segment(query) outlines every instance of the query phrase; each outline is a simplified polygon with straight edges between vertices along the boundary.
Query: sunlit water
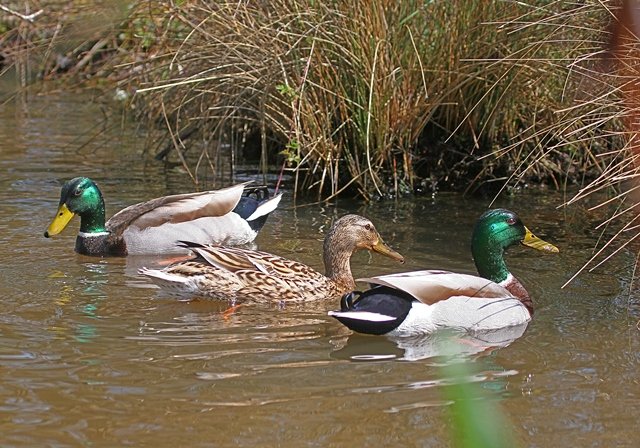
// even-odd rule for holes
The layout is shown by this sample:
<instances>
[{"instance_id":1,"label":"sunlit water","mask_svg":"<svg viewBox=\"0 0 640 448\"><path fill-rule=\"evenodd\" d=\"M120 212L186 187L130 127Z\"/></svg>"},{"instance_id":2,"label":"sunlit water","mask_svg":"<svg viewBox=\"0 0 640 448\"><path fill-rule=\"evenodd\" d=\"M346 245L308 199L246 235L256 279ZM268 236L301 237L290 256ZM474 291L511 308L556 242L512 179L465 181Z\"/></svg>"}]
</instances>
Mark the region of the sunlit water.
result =
<instances>
[{"instance_id":1,"label":"sunlit water","mask_svg":"<svg viewBox=\"0 0 640 448\"><path fill-rule=\"evenodd\" d=\"M160 195L192 190L188 178L177 170L170 170L142 155L143 139L132 126L101 129L101 110L86 97L29 98L27 109L19 100L0 106L0 299L0 445L5 446L401 446L449 446L452 432L445 393L451 382L440 366L468 360L476 372L468 378L505 414L522 446L638 446L637 418L640 401L638 299L626 291L634 259L625 253L594 273L582 275L565 289L559 289L590 255L599 234L592 229L598 218L580 208L556 209L564 198L558 193L524 193L501 199L495 204L517 210L530 228L562 249L559 255L546 255L518 247L510 251L507 262L528 288L536 302L536 316L530 325L509 334L473 335L440 334L410 341L355 335L326 315L337 303L292 307L241 307L230 313L227 304L202 301L182 303L160 298L134 273L138 264L155 263L157 259L105 259L82 257L72 252L78 221L57 238L45 239L42 233L55 212L61 181L82 174L97 180L105 196L109 215L129 204ZM474 273L468 246L472 225L490 201L442 193L434 197L370 204L344 200L330 205L294 206L289 194L257 239L258 247L321 268L321 239L334 218L353 211L370 217L389 245L406 255L406 266L367 253L357 253L352 262L356 276L415 269L438 268ZM454 355L443 355L445 345Z\"/></svg>"}]
</instances>

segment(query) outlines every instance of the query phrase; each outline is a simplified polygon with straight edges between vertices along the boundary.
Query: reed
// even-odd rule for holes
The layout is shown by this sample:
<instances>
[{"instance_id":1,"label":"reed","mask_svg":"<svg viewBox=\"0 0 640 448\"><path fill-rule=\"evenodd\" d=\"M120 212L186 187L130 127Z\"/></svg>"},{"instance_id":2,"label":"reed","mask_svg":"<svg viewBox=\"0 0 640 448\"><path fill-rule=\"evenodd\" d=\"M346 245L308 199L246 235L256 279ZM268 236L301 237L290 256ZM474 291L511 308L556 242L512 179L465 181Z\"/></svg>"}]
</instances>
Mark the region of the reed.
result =
<instances>
[{"instance_id":1,"label":"reed","mask_svg":"<svg viewBox=\"0 0 640 448\"><path fill-rule=\"evenodd\" d=\"M318 198L331 198L349 188L365 198L402 194L430 186L470 190L489 184L513 187L529 182L549 182L558 187L597 176L606 164L600 156L621 144L610 136L619 134L618 101L608 93L612 86L598 71L597 55L606 40L607 5L600 2L572 5L554 1L541 8L537 4L479 1L460 9L447 2L395 1L374 2L359 0L355 3L279 0L262 4L251 2L187 2L157 15L165 20L156 25L153 43L143 49L152 56L144 60L141 75L129 80L137 86L148 117L167 117L160 122L169 129L173 148L197 179L199 169L208 164L213 171L219 150L235 142L258 141L261 162L283 163L294 175L296 191L314 191ZM178 138L195 125L197 131L187 134L204 142L190 165L183 154L195 150ZM133 14L149 14L144 1ZM243 154L231 154L232 161Z\"/></svg>"},{"instance_id":2,"label":"reed","mask_svg":"<svg viewBox=\"0 0 640 448\"><path fill-rule=\"evenodd\" d=\"M622 157L627 136L624 131L619 77L609 75L602 61L614 2L512 2L476 1L461 8L450 2L355 0L351 2L304 0L265 1L161 1L113 2L102 16L102 26L91 27L80 39L64 40L87 13L66 11L37 34L43 43L35 46L45 58L41 73L58 73L61 68L51 64L53 48L74 62L66 71L92 79L110 78L135 107L134 111L148 127L156 157L178 161L197 184L223 169L233 172L242 159L258 160L261 169L291 172L295 192L310 192L322 200L347 192L369 199L434 189L514 189L530 183L547 183L559 188L608 176L611 164ZM56 2L38 2L45 10Z\"/></svg>"}]
</instances>

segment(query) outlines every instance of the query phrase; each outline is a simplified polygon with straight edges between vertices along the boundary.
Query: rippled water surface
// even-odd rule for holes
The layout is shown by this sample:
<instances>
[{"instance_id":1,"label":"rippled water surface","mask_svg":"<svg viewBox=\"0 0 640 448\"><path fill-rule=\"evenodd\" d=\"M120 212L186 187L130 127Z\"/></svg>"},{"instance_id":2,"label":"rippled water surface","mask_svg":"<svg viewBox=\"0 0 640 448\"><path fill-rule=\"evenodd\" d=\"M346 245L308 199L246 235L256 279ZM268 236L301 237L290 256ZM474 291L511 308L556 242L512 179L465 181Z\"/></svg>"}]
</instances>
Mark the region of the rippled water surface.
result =
<instances>
[{"instance_id":1,"label":"rippled water surface","mask_svg":"<svg viewBox=\"0 0 640 448\"><path fill-rule=\"evenodd\" d=\"M242 307L227 313L227 304L202 301L181 303L159 298L135 273L137 266L158 260L89 258L73 253L77 221L54 240L41 236L56 210L61 181L84 174L97 180L106 198L108 215L139 200L193 189L187 177L141 155L143 139L132 126L103 128L101 110L87 97L70 96L37 98L0 105L0 299L0 445L5 446L400 446L450 446L451 438L448 391L453 381L441 366L468 360L474 372L464 380L475 383L483 398L507 415L515 437L525 446L637 447L640 441L636 426L640 401L638 298L627 291L634 258L626 253L592 274L582 275L565 289L560 287L590 255L599 234L591 229L599 218L579 208L556 209L563 199L560 193L525 193L503 198L496 205L517 210L530 228L562 249L559 255L544 255L522 248L511 249L507 261L535 298L537 315L527 329L479 337L444 333L412 341L354 335L325 314L335 303L298 307ZM261 249L299 260L321 270L321 239L334 218L352 211L371 217L388 244L406 256L404 267L375 255L357 253L352 262L356 276L413 269L438 268L474 273L468 246L473 223L490 201L440 193L435 197L371 204L343 200L334 204L295 207L289 194L256 241ZM444 357L443 345L456 354Z\"/></svg>"}]
</instances>

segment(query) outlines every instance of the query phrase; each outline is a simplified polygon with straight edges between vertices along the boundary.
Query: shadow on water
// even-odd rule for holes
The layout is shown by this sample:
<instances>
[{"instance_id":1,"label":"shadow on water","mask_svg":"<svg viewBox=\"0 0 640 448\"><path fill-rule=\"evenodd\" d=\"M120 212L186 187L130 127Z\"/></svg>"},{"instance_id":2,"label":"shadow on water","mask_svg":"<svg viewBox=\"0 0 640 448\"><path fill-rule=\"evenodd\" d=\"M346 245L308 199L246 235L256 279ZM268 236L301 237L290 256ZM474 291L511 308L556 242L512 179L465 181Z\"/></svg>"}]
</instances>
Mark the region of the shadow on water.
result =
<instances>
[{"instance_id":1,"label":"shadow on water","mask_svg":"<svg viewBox=\"0 0 640 448\"><path fill-rule=\"evenodd\" d=\"M633 410L640 405L637 367L640 361L638 294L628 288L634 257L624 253L593 273L584 273L563 290L562 286L590 255L598 237L592 229L602 217L579 207L555 209L565 199L555 192L531 191L499 199L495 205L518 211L529 228L562 249L556 256L543 256L520 247L509 251L506 261L534 297L536 313L529 326L485 335L445 332L414 340L354 335L325 313L336 303L300 307L244 306L230 310L229 304L201 300L183 303L160 298L136 273L140 263L161 263L161 259L94 259L73 254L77 221L55 239L41 237L57 206L61 181L81 174L97 179L104 193L109 216L127 205L149 198L193 189L182 172L162 167L141 157L140 139L132 128L115 129L78 150L80 136L95 125L99 112L86 98L37 97L25 112L6 104L0 111L0 136L5 144L0 154L0 233L0 293L3 305L0 323L0 435L7 446L150 445L237 446L241 445L316 446L447 446L451 442L448 388L458 380L445 367L468 361L474 369L463 381L483 390L479 402L499 403L525 446L558 446L568 441L586 446L638 446ZM257 247L322 269L321 241L333 219L351 211L371 218L387 243L407 257L404 267L376 255L357 253L352 262L355 277L409 270L436 268L474 274L469 248L472 225L490 201L442 193L430 198L366 204L345 200L326 205L295 207L288 196L257 239ZM440 348L443 341L453 347L445 355Z\"/></svg>"}]
</instances>

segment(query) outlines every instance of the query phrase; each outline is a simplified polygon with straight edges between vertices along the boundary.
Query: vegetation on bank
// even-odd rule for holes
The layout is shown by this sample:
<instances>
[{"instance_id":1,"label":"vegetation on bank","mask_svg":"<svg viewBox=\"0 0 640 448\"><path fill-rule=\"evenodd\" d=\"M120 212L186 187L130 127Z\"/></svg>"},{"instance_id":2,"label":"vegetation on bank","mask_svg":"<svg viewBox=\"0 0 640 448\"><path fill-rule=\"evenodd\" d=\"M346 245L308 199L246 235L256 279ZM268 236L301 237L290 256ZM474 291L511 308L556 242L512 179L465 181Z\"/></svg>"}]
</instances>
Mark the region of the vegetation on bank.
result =
<instances>
[{"instance_id":1,"label":"vegetation on bank","mask_svg":"<svg viewBox=\"0 0 640 448\"><path fill-rule=\"evenodd\" d=\"M624 80L613 75L606 51L614 2L500 2L482 0L460 7L454 2L356 0L349 2L308 0L240 1L139 1L68 2L44 1L9 1L9 8L24 15L43 10L30 21L11 13L2 14L4 66L17 65L20 79L74 77L94 84L109 80L107 92L127 102L132 112L147 125L157 157L182 162L196 182L223 164L248 159L277 171L282 167L293 175L296 191L311 192L319 198L331 198L346 190L368 199L440 188L473 191L481 186L516 187L528 182L545 182L559 188L568 183L580 184L608 170L625 150L618 88Z\"/></svg>"}]
</instances>

